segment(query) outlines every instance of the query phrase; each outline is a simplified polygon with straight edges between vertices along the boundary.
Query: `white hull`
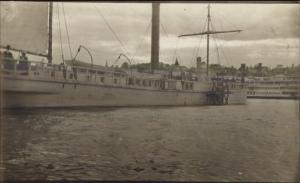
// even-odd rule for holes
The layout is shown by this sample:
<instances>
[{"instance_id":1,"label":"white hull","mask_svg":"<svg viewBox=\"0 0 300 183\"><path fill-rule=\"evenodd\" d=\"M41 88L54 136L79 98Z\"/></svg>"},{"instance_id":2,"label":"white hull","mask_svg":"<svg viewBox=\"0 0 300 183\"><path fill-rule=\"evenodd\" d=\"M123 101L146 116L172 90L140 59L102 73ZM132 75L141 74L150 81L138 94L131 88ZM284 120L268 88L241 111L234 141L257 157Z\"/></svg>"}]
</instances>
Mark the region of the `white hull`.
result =
<instances>
[{"instance_id":1,"label":"white hull","mask_svg":"<svg viewBox=\"0 0 300 183\"><path fill-rule=\"evenodd\" d=\"M207 101L206 92L163 90L155 90L132 88L128 88L120 86L116 86L88 84L79 83L75 84L71 82L51 81L42 81L26 79L12 78L4 78L4 107L8 108L29 107L64 107L87 106L165 106L197 105L206 105ZM228 104L245 104L246 100L246 92L243 90L230 91L228 100Z\"/></svg>"},{"instance_id":2,"label":"white hull","mask_svg":"<svg viewBox=\"0 0 300 183\"><path fill-rule=\"evenodd\" d=\"M281 94L283 95L247 95L247 98L251 98L264 99L300 99L300 95L294 96L289 95L285 95Z\"/></svg>"},{"instance_id":3,"label":"white hull","mask_svg":"<svg viewBox=\"0 0 300 183\"><path fill-rule=\"evenodd\" d=\"M299 78L295 77L293 79L289 79L286 77L277 77L277 79L267 78L263 78L266 80L259 80L249 81L247 94L247 98L252 98L271 99L300 99L300 83Z\"/></svg>"}]
</instances>

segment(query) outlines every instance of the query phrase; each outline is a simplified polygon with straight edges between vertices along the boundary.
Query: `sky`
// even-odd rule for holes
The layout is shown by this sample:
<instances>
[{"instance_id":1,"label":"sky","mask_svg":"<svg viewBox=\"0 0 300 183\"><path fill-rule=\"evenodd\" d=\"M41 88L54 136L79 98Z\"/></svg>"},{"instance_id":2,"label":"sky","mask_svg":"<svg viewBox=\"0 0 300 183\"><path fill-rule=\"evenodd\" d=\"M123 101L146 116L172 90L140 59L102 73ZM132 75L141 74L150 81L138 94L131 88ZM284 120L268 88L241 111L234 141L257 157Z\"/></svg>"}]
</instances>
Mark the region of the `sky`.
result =
<instances>
[{"instance_id":1,"label":"sky","mask_svg":"<svg viewBox=\"0 0 300 183\"><path fill-rule=\"evenodd\" d=\"M127 55L135 63L144 63L150 61L151 19L151 3L68 3L54 3L53 42L53 49L54 63L60 63L62 59L60 45L62 44L64 58L68 59L75 55L79 45L85 45L93 55L94 63L103 65L107 62L110 66L122 52ZM274 67L279 64L286 65L299 64L300 60L300 4L255 4L247 3L243 4L217 3L211 3L212 30L227 30L242 29L241 33L233 33L213 35L211 39L211 49L210 63L237 67L244 62L250 67L260 62L267 66ZM182 34L199 32L204 31L207 13L207 3L160 3L160 62L174 64L176 57L180 64L190 67L196 65L196 56L206 59L206 36L200 36L177 38ZM78 55L78 59L90 62L90 56L82 50ZM70 54L67 33L64 18L66 19L70 45L72 54ZM122 64L126 59L122 59L116 64ZM59 19L58 16L58 6L59 8Z\"/></svg>"}]
</instances>

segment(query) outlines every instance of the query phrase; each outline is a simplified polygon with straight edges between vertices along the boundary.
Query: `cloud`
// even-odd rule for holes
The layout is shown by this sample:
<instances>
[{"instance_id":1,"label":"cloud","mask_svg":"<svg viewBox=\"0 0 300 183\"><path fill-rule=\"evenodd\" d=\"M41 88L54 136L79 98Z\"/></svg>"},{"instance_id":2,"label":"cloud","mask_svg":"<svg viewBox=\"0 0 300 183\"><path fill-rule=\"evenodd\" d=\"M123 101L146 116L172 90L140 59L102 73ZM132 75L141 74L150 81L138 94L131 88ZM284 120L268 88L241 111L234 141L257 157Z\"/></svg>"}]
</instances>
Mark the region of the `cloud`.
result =
<instances>
[{"instance_id":1,"label":"cloud","mask_svg":"<svg viewBox=\"0 0 300 183\"><path fill-rule=\"evenodd\" d=\"M243 29L241 33L236 33L213 35L211 41L212 51L211 62L216 63L220 62L227 65L238 65L241 63L254 64L258 62L272 66L279 63L286 64L299 63L300 15L300 6L297 4L250 4L212 3L211 8L212 24L211 28L214 30L222 30ZM94 57L96 63L104 65L106 61L113 62L121 52L128 54L138 62L149 62L150 58L150 44L151 28L149 25L151 18L151 3L77 3L73 2L71 3L64 3L65 15L67 22L72 51L74 55L79 45L84 45L90 49ZM161 28L160 32L161 36L160 55L161 60L168 63L173 63L175 58L179 57L180 63L184 65L193 66L195 61L195 56L201 56L205 59L205 50L206 44L204 35L200 43L201 37L197 36L193 37L178 39L177 36L181 34L204 31L207 13L207 4L203 3L161 3ZM57 11L57 4L60 6L60 19L62 35L62 42L65 56L69 58L67 38L61 3L56 3L54 9L53 45L55 62L61 62L60 44ZM88 62L89 56L85 53L80 53L79 58ZM99 10L115 33L112 32L107 24L97 10ZM219 49L219 55L215 51L215 40L217 41Z\"/></svg>"}]
</instances>

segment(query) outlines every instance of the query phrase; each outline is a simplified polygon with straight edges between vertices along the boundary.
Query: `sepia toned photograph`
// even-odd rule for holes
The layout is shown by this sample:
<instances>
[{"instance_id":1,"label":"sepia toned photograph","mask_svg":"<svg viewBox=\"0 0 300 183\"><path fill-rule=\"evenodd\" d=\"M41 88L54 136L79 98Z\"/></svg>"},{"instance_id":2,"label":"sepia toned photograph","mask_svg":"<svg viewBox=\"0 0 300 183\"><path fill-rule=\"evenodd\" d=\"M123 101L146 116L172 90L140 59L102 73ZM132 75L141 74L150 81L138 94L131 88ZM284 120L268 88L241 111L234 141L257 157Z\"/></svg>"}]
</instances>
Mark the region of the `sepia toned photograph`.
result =
<instances>
[{"instance_id":1,"label":"sepia toned photograph","mask_svg":"<svg viewBox=\"0 0 300 183\"><path fill-rule=\"evenodd\" d=\"M283 2L227 1L125 1L70 2L48 1L0 1L0 182L133 182L300 182L300 4L296 1Z\"/></svg>"}]
</instances>

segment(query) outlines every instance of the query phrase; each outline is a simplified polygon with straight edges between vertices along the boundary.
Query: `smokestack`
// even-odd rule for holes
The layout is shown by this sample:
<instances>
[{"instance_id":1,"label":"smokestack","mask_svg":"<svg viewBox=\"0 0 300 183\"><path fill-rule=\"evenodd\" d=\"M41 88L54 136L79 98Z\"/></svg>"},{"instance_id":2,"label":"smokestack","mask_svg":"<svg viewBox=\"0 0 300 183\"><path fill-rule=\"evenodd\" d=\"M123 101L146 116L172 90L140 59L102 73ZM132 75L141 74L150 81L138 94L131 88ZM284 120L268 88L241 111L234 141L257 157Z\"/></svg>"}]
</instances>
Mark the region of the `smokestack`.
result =
<instances>
[{"instance_id":1,"label":"smokestack","mask_svg":"<svg viewBox=\"0 0 300 183\"><path fill-rule=\"evenodd\" d=\"M245 82L246 68L246 64L242 63L244 64L241 64L241 82L244 83Z\"/></svg>"},{"instance_id":2,"label":"smokestack","mask_svg":"<svg viewBox=\"0 0 300 183\"><path fill-rule=\"evenodd\" d=\"M201 70L201 61L202 63L201 57L197 57L196 60L197 64L196 62L196 68L198 72Z\"/></svg>"},{"instance_id":3,"label":"smokestack","mask_svg":"<svg viewBox=\"0 0 300 183\"><path fill-rule=\"evenodd\" d=\"M152 3L152 23L151 40L151 70L153 73L155 69L158 69L159 65L159 39L160 21L159 22L160 14L160 4L158 3Z\"/></svg>"},{"instance_id":4,"label":"smokestack","mask_svg":"<svg viewBox=\"0 0 300 183\"><path fill-rule=\"evenodd\" d=\"M53 11L53 2L49 2L49 16L48 21L49 25L48 30L49 31L48 36L48 57L47 57L49 65L50 64L52 64L52 27Z\"/></svg>"}]
</instances>

